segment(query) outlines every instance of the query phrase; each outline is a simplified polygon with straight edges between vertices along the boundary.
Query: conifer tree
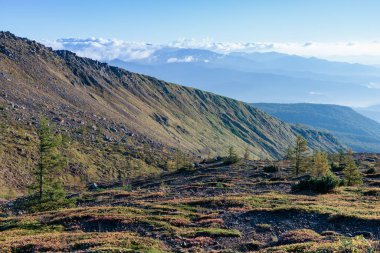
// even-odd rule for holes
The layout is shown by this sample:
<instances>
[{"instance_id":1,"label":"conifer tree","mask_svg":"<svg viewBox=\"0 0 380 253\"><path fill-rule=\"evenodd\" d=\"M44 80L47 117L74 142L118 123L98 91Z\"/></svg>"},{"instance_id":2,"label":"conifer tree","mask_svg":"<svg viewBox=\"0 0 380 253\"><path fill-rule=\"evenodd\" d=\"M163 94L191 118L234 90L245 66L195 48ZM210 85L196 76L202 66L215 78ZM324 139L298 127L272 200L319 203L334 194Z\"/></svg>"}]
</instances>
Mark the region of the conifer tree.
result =
<instances>
[{"instance_id":1,"label":"conifer tree","mask_svg":"<svg viewBox=\"0 0 380 253\"><path fill-rule=\"evenodd\" d=\"M189 162L185 153L179 149L176 149L175 158L175 166L177 170L185 168L189 168Z\"/></svg>"},{"instance_id":2,"label":"conifer tree","mask_svg":"<svg viewBox=\"0 0 380 253\"><path fill-rule=\"evenodd\" d=\"M63 168L66 164L66 159L60 154L59 148L62 143L62 135L55 135L51 132L51 128L47 120L43 119L38 130L39 144L39 161L37 167L34 172L35 180L34 184L32 184L30 188L32 191L36 201L33 210L51 210L62 206L69 205L71 201L66 200L66 195L60 178L60 174Z\"/></svg>"},{"instance_id":3,"label":"conifer tree","mask_svg":"<svg viewBox=\"0 0 380 253\"><path fill-rule=\"evenodd\" d=\"M249 160L250 158L250 151L248 147L246 147L245 150L244 154L244 158L245 160Z\"/></svg>"},{"instance_id":4,"label":"conifer tree","mask_svg":"<svg viewBox=\"0 0 380 253\"><path fill-rule=\"evenodd\" d=\"M339 166L340 168L344 168L345 167L346 155L345 151L342 149L340 149L339 152Z\"/></svg>"},{"instance_id":5,"label":"conifer tree","mask_svg":"<svg viewBox=\"0 0 380 253\"><path fill-rule=\"evenodd\" d=\"M285 160L290 160L292 159L294 150L293 149L291 145L289 145L283 158Z\"/></svg>"},{"instance_id":6,"label":"conifer tree","mask_svg":"<svg viewBox=\"0 0 380 253\"><path fill-rule=\"evenodd\" d=\"M311 169L311 175L315 177L321 177L327 175L328 172L330 172L330 166L327 155L326 153L317 151L318 152L314 152L312 160Z\"/></svg>"},{"instance_id":7,"label":"conifer tree","mask_svg":"<svg viewBox=\"0 0 380 253\"><path fill-rule=\"evenodd\" d=\"M182 155L183 157L181 150L177 149L175 151L175 158L176 170L179 170L182 166Z\"/></svg>"},{"instance_id":8,"label":"conifer tree","mask_svg":"<svg viewBox=\"0 0 380 253\"><path fill-rule=\"evenodd\" d=\"M374 167L376 172L379 172L380 170L380 159L377 159L376 163Z\"/></svg>"},{"instance_id":9,"label":"conifer tree","mask_svg":"<svg viewBox=\"0 0 380 253\"><path fill-rule=\"evenodd\" d=\"M307 145L307 141L300 135L298 135L295 144L292 150L290 159L291 161L291 165L296 175L298 176L300 172L304 172L306 170L307 162L307 154L308 150Z\"/></svg>"},{"instance_id":10,"label":"conifer tree","mask_svg":"<svg viewBox=\"0 0 380 253\"><path fill-rule=\"evenodd\" d=\"M353 153L351 149L350 149L345 159L345 167L343 171L344 173L344 178L347 185L352 186L356 185L360 185L364 182L362 182L362 177L358 168L353 157Z\"/></svg>"},{"instance_id":11,"label":"conifer tree","mask_svg":"<svg viewBox=\"0 0 380 253\"><path fill-rule=\"evenodd\" d=\"M238 162L239 160L239 158L236 152L235 151L234 147L230 146L229 149L227 158L225 160L225 164L233 164Z\"/></svg>"}]
</instances>

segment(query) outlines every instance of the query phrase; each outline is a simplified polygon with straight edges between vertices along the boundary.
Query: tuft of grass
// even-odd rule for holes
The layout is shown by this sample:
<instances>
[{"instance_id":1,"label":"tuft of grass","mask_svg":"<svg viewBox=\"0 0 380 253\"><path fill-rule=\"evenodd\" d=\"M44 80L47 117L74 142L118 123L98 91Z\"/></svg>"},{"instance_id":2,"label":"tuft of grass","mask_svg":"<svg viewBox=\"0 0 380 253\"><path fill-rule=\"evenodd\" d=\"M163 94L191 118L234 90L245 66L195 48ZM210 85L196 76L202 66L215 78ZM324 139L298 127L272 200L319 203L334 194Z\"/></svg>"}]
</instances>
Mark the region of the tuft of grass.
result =
<instances>
[{"instance_id":1,"label":"tuft of grass","mask_svg":"<svg viewBox=\"0 0 380 253\"><path fill-rule=\"evenodd\" d=\"M267 231L271 231L272 227L272 225L270 224L262 223L258 223L260 224L256 224L255 226L257 230L262 232Z\"/></svg>"},{"instance_id":2,"label":"tuft of grass","mask_svg":"<svg viewBox=\"0 0 380 253\"><path fill-rule=\"evenodd\" d=\"M291 253L297 252L310 253L323 252L346 253L348 252L353 253L373 253L378 252L379 247L378 243L364 239L361 235L357 237L349 238L345 237L335 240L322 240L315 242L311 242L295 243L287 245L277 246L273 247L269 247L260 251L260 253L272 253L276 252Z\"/></svg>"},{"instance_id":3,"label":"tuft of grass","mask_svg":"<svg viewBox=\"0 0 380 253\"><path fill-rule=\"evenodd\" d=\"M306 242L311 241L319 241L323 237L314 231L309 229L297 229L299 230L294 230L288 231L282 234L281 235L279 241L280 244L290 244Z\"/></svg>"},{"instance_id":4,"label":"tuft of grass","mask_svg":"<svg viewBox=\"0 0 380 253\"><path fill-rule=\"evenodd\" d=\"M183 234L183 236L192 237L204 236L211 237L241 237L241 235L240 231L233 229L210 228L209 228L197 228L196 230L188 232Z\"/></svg>"}]
</instances>

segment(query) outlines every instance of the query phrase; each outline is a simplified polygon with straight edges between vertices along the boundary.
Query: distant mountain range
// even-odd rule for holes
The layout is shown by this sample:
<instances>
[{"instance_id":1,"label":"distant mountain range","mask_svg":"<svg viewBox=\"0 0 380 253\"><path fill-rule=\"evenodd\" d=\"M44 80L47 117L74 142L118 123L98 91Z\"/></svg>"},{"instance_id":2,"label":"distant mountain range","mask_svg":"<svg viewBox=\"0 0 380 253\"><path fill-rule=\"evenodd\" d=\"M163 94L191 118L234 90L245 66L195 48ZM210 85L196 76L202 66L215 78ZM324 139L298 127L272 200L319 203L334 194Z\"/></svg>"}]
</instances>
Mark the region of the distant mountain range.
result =
<instances>
[{"instance_id":1,"label":"distant mountain range","mask_svg":"<svg viewBox=\"0 0 380 253\"><path fill-rule=\"evenodd\" d=\"M316 129L329 131L345 144L350 147L359 152L380 152L380 123L366 117L356 112L352 109L348 107L334 105L320 104L284 104L262 103L254 103L253 106L262 110L286 122L294 124L301 124L312 127Z\"/></svg>"},{"instance_id":2,"label":"distant mountain range","mask_svg":"<svg viewBox=\"0 0 380 253\"><path fill-rule=\"evenodd\" d=\"M349 104L355 106L380 103L380 72L378 68L371 66L328 61L315 58L308 58L276 53L242 53L220 54L206 50L165 48L156 51L147 58L137 60L123 61L118 59L110 60L110 64L141 73L150 75L180 84L202 89L248 102L269 102L288 103L303 102L341 104Z\"/></svg>"}]
</instances>

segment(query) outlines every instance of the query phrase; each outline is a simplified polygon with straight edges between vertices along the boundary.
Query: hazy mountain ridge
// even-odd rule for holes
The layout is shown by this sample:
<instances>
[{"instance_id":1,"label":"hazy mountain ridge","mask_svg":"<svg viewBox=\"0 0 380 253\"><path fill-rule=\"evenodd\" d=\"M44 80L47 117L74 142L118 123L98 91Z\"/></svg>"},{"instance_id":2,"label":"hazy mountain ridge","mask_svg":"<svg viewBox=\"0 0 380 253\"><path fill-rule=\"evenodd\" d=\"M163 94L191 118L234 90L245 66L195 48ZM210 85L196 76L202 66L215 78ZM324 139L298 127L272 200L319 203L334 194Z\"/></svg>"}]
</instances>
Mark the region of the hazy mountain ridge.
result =
<instances>
[{"instance_id":1,"label":"hazy mountain ridge","mask_svg":"<svg viewBox=\"0 0 380 253\"><path fill-rule=\"evenodd\" d=\"M375 105L367 107L353 108L357 111L365 116L370 118L380 123L380 105Z\"/></svg>"},{"instance_id":2,"label":"hazy mountain ridge","mask_svg":"<svg viewBox=\"0 0 380 253\"><path fill-rule=\"evenodd\" d=\"M349 100L353 105L379 102L380 92L377 85L380 81L379 68L364 65L330 61L314 58L307 58L277 53L242 53L220 54L206 50L188 49L162 48L154 52L148 57L141 59L133 59L126 61L119 59L108 60L109 64L132 70L136 72L150 75L174 82L202 89L248 102L254 101L287 103L302 102L346 104Z\"/></svg>"},{"instance_id":3,"label":"hazy mountain ridge","mask_svg":"<svg viewBox=\"0 0 380 253\"><path fill-rule=\"evenodd\" d=\"M344 143L348 146L359 152L380 152L380 123L366 117L358 113L349 107L323 104L288 104L254 103L253 106L262 110L280 119L293 124L304 124L319 129L327 130L336 136Z\"/></svg>"}]
</instances>

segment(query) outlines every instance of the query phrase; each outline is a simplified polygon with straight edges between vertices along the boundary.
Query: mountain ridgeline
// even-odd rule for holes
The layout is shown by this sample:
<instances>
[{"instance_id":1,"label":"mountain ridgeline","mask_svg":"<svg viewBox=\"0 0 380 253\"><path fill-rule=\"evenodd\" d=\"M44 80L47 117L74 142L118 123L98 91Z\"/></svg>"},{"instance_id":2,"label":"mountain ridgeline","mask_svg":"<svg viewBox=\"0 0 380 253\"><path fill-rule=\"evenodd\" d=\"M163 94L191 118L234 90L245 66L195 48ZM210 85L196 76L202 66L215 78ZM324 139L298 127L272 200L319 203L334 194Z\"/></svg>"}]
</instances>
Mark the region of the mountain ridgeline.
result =
<instances>
[{"instance_id":1,"label":"mountain ridgeline","mask_svg":"<svg viewBox=\"0 0 380 253\"><path fill-rule=\"evenodd\" d=\"M258 108L286 122L294 124L301 124L321 130L326 130L330 132L335 136L343 143L352 148L358 152L380 152L380 123L366 117L360 114L348 107L335 105L319 104L307 104L303 103L297 104L284 104L262 103L251 104L256 108Z\"/></svg>"},{"instance_id":2,"label":"mountain ridgeline","mask_svg":"<svg viewBox=\"0 0 380 253\"><path fill-rule=\"evenodd\" d=\"M343 104L349 101L354 104L361 104L364 99L368 103L377 103L380 95L380 89L375 89L373 86L380 82L380 75L377 67L339 62L335 62L319 59L313 57L309 58L272 52L262 53L248 53L244 52L224 54L205 50L186 48L176 48L164 47L155 51L147 57L142 59L112 59L109 63L129 70L157 77L169 81L182 84L223 95L244 101L251 102L256 101L272 103L290 103L314 101L318 103ZM65 43L64 48L83 54L87 49L91 52L89 44Z\"/></svg>"},{"instance_id":3,"label":"mountain ridgeline","mask_svg":"<svg viewBox=\"0 0 380 253\"><path fill-rule=\"evenodd\" d=\"M0 185L15 184L20 187L30 174L24 167L32 168L35 163L37 138L35 134L35 129L41 117L45 117L54 122L58 131L64 134L71 144L65 152L69 159L69 172L66 179L77 184L77 180L86 181L108 178L104 175L112 171L110 177L117 176L117 168L125 168L131 156L145 165L147 173L165 170L166 158L178 148L194 155L203 155L209 153L224 155L231 145L241 154L247 146L256 158L277 158L282 156L287 148L299 134L307 138L310 148L335 151L341 148L340 144L331 134L285 123L245 103L199 90L169 83L147 76L134 73L93 60L79 57L68 51L55 51L31 40L17 37L8 32L0 32L0 86L1 144L0 157L5 161L0 164ZM141 166L129 166L139 176L142 172ZM12 144L11 139L19 140Z\"/></svg>"}]
</instances>

